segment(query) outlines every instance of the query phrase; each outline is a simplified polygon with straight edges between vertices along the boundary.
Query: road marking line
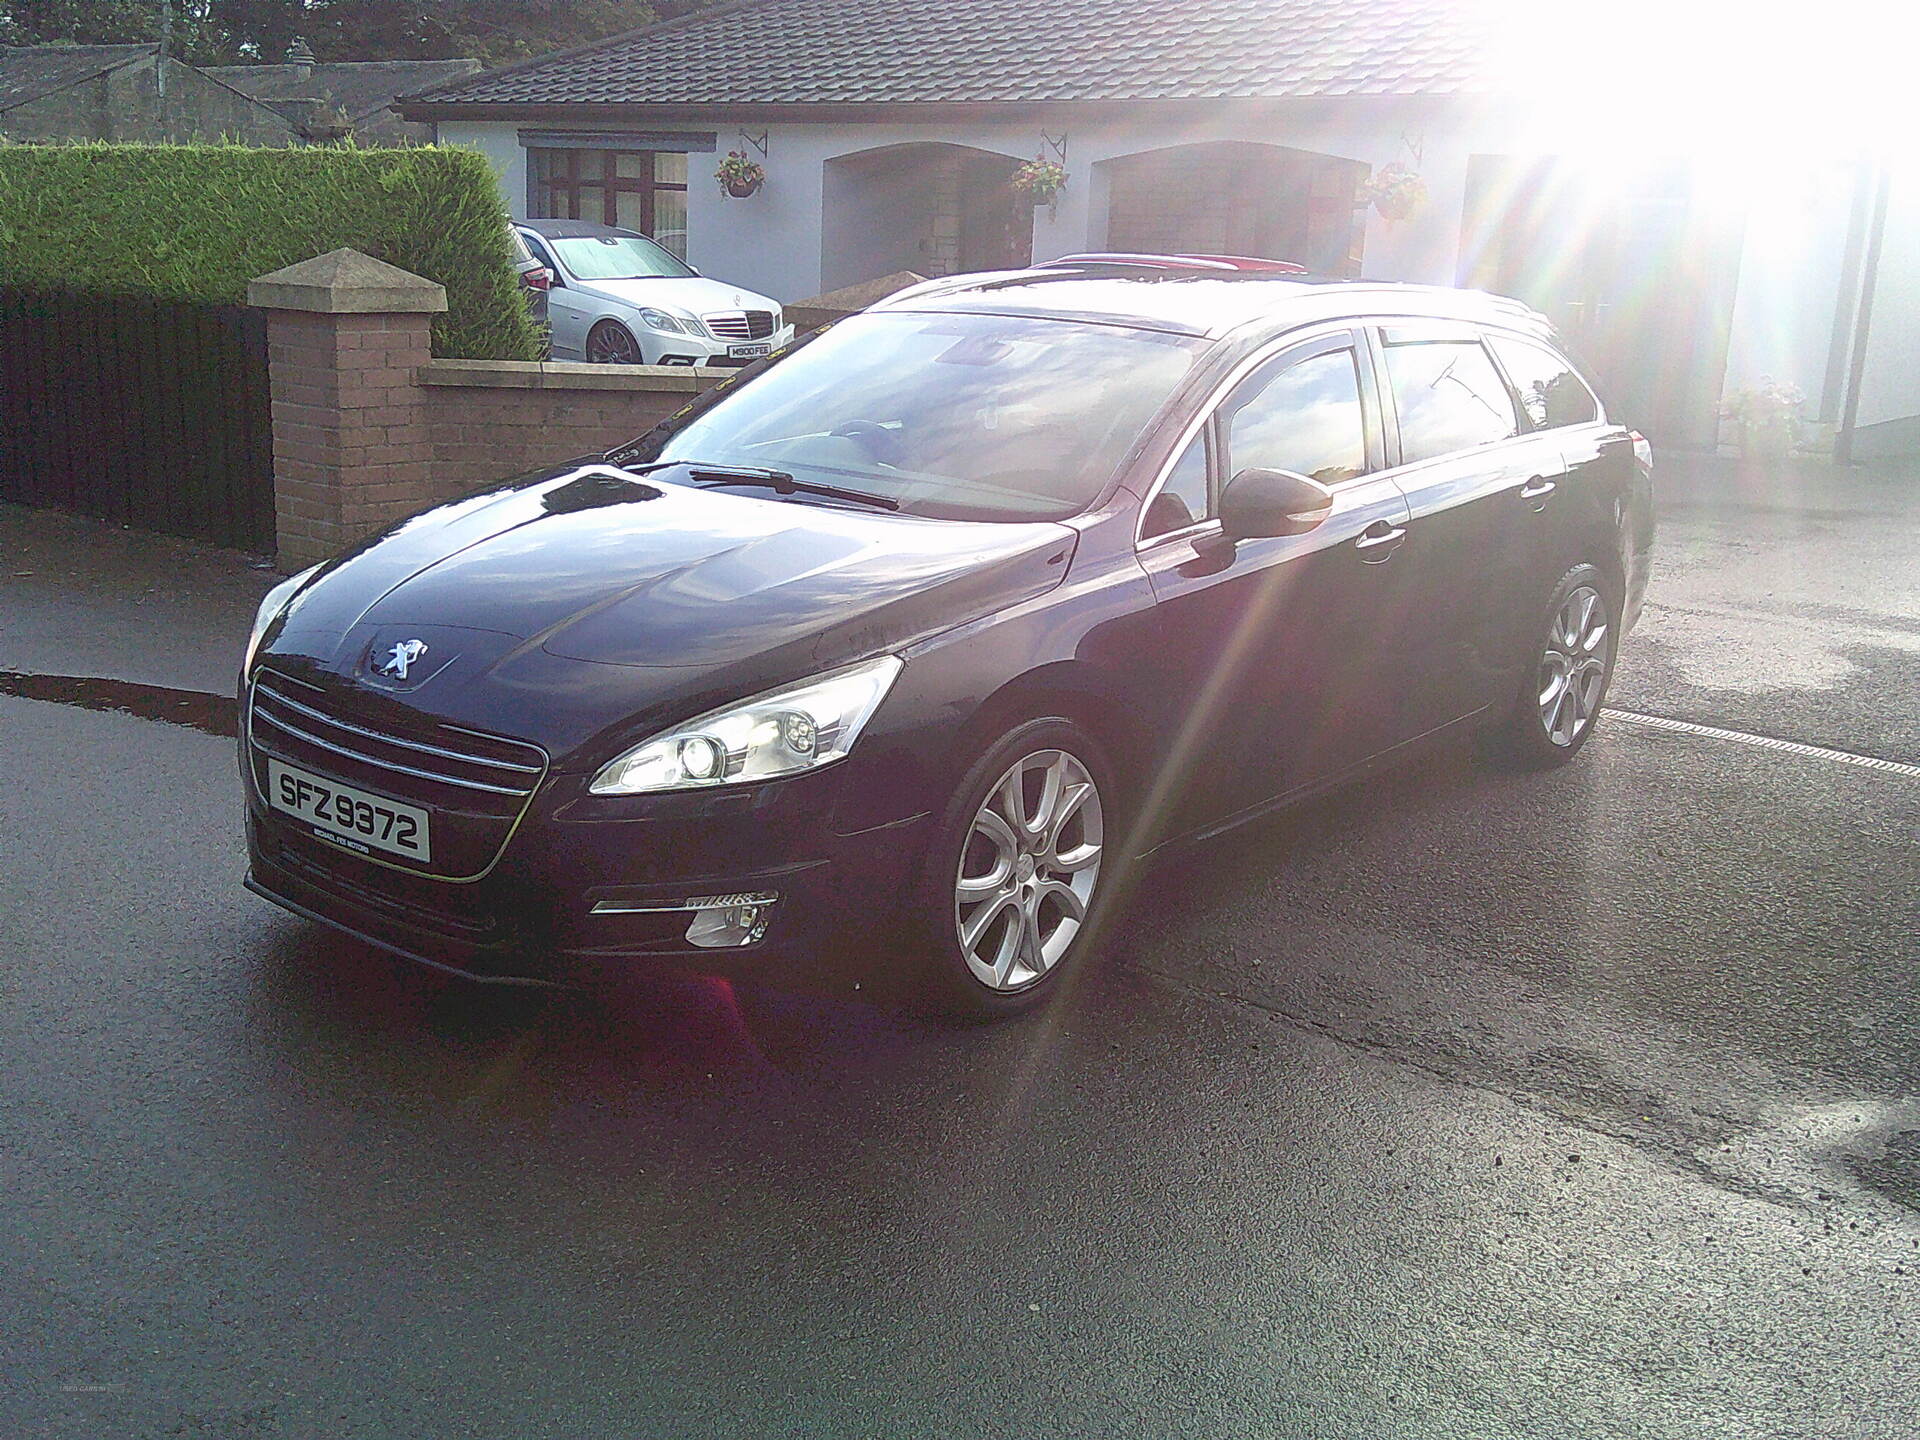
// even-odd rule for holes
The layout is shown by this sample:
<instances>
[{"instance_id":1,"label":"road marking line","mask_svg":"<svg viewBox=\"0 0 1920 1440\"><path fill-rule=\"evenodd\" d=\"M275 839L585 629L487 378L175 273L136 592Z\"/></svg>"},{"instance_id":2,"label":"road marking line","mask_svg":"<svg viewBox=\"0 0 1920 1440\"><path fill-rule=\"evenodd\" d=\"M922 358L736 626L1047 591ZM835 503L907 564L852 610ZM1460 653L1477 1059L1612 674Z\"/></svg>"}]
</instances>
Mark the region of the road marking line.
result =
<instances>
[{"instance_id":1,"label":"road marking line","mask_svg":"<svg viewBox=\"0 0 1920 1440\"><path fill-rule=\"evenodd\" d=\"M1609 708L1603 712L1612 720L1670 732L1738 743L1845 764L1909 778L1920 778L1920 765L1898 762L1786 740L1662 717Z\"/></svg>"}]
</instances>

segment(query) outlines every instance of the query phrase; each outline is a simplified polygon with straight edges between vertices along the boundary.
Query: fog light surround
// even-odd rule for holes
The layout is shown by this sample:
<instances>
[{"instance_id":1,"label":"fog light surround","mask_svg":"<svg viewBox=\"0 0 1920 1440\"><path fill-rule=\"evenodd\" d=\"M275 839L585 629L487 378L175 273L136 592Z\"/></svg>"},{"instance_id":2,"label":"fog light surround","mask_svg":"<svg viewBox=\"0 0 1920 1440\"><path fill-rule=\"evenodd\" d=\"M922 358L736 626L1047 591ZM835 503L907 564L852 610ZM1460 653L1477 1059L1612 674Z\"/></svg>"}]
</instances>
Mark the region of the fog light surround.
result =
<instances>
[{"instance_id":1,"label":"fog light surround","mask_svg":"<svg viewBox=\"0 0 1920 1440\"><path fill-rule=\"evenodd\" d=\"M781 896L776 891L695 897L670 903L637 904L615 899L600 899L590 908L595 915L615 915L692 913L692 918L685 933L686 942L698 948L737 948L755 943L764 938L774 909Z\"/></svg>"}]
</instances>

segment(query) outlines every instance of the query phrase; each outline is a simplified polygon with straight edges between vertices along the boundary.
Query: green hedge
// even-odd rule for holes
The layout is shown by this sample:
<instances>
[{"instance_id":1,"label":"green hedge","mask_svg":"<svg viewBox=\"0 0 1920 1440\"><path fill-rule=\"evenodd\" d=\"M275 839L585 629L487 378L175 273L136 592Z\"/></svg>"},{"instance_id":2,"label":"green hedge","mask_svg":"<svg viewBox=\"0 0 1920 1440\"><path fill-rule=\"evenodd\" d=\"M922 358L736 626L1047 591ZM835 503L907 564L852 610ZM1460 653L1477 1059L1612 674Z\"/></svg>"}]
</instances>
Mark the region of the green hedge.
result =
<instances>
[{"instance_id":1,"label":"green hedge","mask_svg":"<svg viewBox=\"0 0 1920 1440\"><path fill-rule=\"evenodd\" d=\"M513 266L505 215L490 165L478 152L437 147L265 149L232 146L0 145L0 283L94 293L136 293L215 303L243 303L249 279L346 245L443 284L450 310L433 321L436 355L490 359L538 359L543 353L541 338L524 305Z\"/></svg>"}]
</instances>

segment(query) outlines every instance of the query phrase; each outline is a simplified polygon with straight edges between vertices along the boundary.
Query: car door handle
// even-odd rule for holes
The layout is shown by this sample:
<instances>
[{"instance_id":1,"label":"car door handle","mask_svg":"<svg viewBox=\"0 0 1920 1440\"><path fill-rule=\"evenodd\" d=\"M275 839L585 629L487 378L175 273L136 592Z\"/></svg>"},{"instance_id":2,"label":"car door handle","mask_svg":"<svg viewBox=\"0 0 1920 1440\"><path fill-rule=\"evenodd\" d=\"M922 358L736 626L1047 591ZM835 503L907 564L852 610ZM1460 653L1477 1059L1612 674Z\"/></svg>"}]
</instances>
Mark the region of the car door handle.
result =
<instances>
[{"instance_id":1,"label":"car door handle","mask_svg":"<svg viewBox=\"0 0 1920 1440\"><path fill-rule=\"evenodd\" d=\"M1407 532L1406 527L1393 525L1389 520L1378 520L1369 525L1354 542L1356 549L1365 552L1365 563L1378 564L1390 559Z\"/></svg>"},{"instance_id":2,"label":"car door handle","mask_svg":"<svg viewBox=\"0 0 1920 1440\"><path fill-rule=\"evenodd\" d=\"M1543 502L1556 488L1556 482L1540 476L1533 476L1518 492L1519 497L1530 502ZM1539 510L1541 504L1534 507Z\"/></svg>"}]
</instances>

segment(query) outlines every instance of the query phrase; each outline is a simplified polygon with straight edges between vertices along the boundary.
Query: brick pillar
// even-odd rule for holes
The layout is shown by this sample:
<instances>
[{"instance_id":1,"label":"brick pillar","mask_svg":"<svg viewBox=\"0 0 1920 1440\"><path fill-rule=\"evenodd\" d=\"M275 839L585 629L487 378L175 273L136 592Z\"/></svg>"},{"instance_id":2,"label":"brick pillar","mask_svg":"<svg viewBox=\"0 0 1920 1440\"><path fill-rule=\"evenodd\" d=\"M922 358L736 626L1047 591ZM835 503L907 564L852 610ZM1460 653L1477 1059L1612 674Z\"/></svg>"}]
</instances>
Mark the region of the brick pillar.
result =
<instances>
[{"instance_id":1,"label":"brick pillar","mask_svg":"<svg viewBox=\"0 0 1920 1440\"><path fill-rule=\"evenodd\" d=\"M248 303L267 311L278 555L282 569L296 570L327 558L432 500L429 433L417 374L430 358L430 317L448 308L444 287L352 250L341 249L256 279L248 287Z\"/></svg>"}]
</instances>

